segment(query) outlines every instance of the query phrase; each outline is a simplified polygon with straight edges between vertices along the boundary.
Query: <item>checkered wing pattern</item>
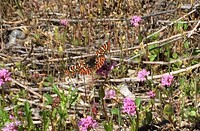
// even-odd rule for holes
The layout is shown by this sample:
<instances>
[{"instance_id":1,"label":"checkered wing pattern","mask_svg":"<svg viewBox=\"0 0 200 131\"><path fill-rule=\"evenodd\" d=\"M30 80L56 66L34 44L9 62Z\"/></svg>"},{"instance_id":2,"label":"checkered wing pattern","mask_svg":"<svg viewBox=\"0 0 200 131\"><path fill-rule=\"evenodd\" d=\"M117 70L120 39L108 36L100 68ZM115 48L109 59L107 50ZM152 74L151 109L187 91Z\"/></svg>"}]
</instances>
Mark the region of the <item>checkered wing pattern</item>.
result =
<instances>
[{"instance_id":1,"label":"checkered wing pattern","mask_svg":"<svg viewBox=\"0 0 200 131\"><path fill-rule=\"evenodd\" d=\"M106 60L105 55L106 54L109 52L110 48L110 42L109 40L106 44L102 45L96 53L95 66L91 68L86 64L85 63L85 62L78 63L75 65L71 65L67 71L66 69L66 74L69 75L73 75L77 74L84 75L88 75L102 67L105 61Z\"/></svg>"}]
</instances>

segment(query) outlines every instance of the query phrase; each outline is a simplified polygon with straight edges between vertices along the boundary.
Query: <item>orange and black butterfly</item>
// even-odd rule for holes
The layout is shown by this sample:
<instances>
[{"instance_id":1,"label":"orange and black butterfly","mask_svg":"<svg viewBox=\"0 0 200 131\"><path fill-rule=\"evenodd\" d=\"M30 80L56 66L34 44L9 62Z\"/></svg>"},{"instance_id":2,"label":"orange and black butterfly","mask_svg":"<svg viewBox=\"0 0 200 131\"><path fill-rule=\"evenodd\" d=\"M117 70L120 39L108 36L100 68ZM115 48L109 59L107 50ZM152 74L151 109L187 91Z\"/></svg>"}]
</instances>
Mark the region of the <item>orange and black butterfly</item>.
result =
<instances>
[{"instance_id":1,"label":"orange and black butterfly","mask_svg":"<svg viewBox=\"0 0 200 131\"><path fill-rule=\"evenodd\" d=\"M82 75L88 75L102 67L106 59L105 56L105 54L109 52L110 48L110 41L109 41L101 47L96 53L95 60L92 60L86 63L85 62L77 63L76 65L72 65L68 68L70 69L66 71L66 74L69 75L79 74ZM91 62L95 64L94 66L91 66Z\"/></svg>"}]
</instances>

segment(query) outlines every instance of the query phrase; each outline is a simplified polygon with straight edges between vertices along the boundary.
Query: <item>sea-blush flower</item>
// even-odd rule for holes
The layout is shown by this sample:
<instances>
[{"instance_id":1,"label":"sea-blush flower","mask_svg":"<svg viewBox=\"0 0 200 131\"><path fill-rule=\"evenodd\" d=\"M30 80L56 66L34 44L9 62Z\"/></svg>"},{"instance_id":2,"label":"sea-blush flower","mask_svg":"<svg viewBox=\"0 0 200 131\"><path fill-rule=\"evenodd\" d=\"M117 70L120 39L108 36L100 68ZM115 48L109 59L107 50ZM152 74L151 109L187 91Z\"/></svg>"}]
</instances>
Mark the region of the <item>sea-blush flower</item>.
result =
<instances>
[{"instance_id":1,"label":"sea-blush flower","mask_svg":"<svg viewBox=\"0 0 200 131\"><path fill-rule=\"evenodd\" d=\"M66 26L68 25L68 20L64 19L61 19L60 22L61 25Z\"/></svg>"},{"instance_id":2,"label":"sea-blush flower","mask_svg":"<svg viewBox=\"0 0 200 131\"><path fill-rule=\"evenodd\" d=\"M156 94L152 91L148 91L150 92L147 92L147 94L150 98L154 98Z\"/></svg>"},{"instance_id":3,"label":"sea-blush flower","mask_svg":"<svg viewBox=\"0 0 200 131\"><path fill-rule=\"evenodd\" d=\"M5 125L6 126L2 128L2 131L18 131L18 126L22 123L20 121L16 120L10 123L6 123Z\"/></svg>"},{"instance_id":4,"label":"sea-blush flower","mask_svg":"<svg viewBox=\"0 0 200 131\"><path fill-rule=\"evenodd\" d=\"M0 72L0 86L4 84L6 82L11 80L10 74L11 74L8 70L4 69L1 69Z\"/></svg>"},{"instance_id":5,"label":"sea-blush flower","mask_svg":"<svg viewBox=\"0 0 200 131\"><path fill-rule=\"evenodd\" d=\"M91 116L87 116L86 118L82 118L79 122L78 124L79 128L80 131L87 131L88 129L95 128L97 127L97 123L95 119L94 121Z\"/></svg>"},{"instance_id":6,"label":"sea-blush flower","mask_svg":"<svg viewBox=\"0 0 200 131\"><path fill-rule=\"evenodd\" d=\"M147 76L151 73L145 69L144 69L140 71L139 71L137 76L140 81L145 81Z\"/></svg>"},{"instance_id":7,"label":"sea-blush flower","mask_svg":"<svg viewBox=\"0 0 200 131\"><path fill-rule=\"evenodd\" d=\"M162 76L161 81L162 86L169 86L167 87L171 86L171 85L173 81L173 75L169 74L166 74Z\"/></svg>"},{"instance_id":8,"label":"sea-blush flower","mask_svg":"<svg viewBox=\"0 0 200 131\"><path fill-rule=\"evenodd\" d=\"M137 26L139 26L139 22L141 21L141 17L139 16L132 16L131 21L130 19L130 23L136 27Z\"/></svg>"},{"instance_id":9,"label":"sea-blush flower","mask_svg":"<svg viewBox=\"0 0 200 131\"><path fill-rule=\"evenodd\" d=\"M14 118L11 114L9 117L9 119L13 119Z\"/></svg>"},{"instance_id":10,"label":"sea-blush flower","mask_svg":"<svg viewBox=\"0 0 200 131\"><path fill-rule=\"evenodd\" d=\"M125 113L126 113L130 115L134 116L136 112L136 107L135 103L131 98L127 97L126 98L125 97L123 101L122 112Z\"/></svg>"},{"instance_id":11,"label":"sea-blush flower","mask_svg":"<svg viewBox=\"0 0 200 131\"><path fill-rule=\"evenodd\" d=\"M92 105L92 109L91 110L93 114L93 115L97 115L98 111L98 103L94 102Z\"/></svg>"},{"instance_id":12,"label":"sea-blush flower","mask_svg":"<svg viewBox=\"0 0 200 131\"><path fill-rule=\"evenodd\" d=\"M108 98L113 99L116 95L116 91L112 89L108 89L110 90L105 90L105 95L104 99Z\"/></svg>"},{"instance_id":13,"label":"sea-blush flower","mask_svg":"<svg viewBox=\"0 0 200 131\"><path fill-rule=\"evenodd\" d=\"M113 70L116 64L117 63L113 62L109 63L110 62L105 61L102 67L97 70L96 73L97 74L100 76L107 77L109 73Z\"/></svg>"}]
</instances>

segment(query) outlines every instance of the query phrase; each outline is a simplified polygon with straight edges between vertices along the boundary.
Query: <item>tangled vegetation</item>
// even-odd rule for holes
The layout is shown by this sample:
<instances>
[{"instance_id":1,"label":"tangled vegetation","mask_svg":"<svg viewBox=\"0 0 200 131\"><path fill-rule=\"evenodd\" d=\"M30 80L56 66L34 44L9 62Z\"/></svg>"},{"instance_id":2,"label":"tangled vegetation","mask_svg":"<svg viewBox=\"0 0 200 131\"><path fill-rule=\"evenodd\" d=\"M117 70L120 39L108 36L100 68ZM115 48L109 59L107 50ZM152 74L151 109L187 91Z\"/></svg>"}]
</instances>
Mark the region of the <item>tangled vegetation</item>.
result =
<instances>
[{"instance_id":1,"label":"tangled vegetation","mask_svg":"<svg viewBox=\"0 0 200 131\"><path fill-rule=\"evenodd\" d=\"M158 0L92 0L79 1L57 0L59 1L47 0L0 0L0 39L1 45L0 60L0 89L1 93L0 100L0 130L7 131L22 131L26 130L31 131L59 131L78 130L82 131L93 130L104 130L108 131L121 130L141 131L152 130L164 131L175 130L200 130L200 33L200 6L199 1L177 0L172 1Z\"/></svg>"}]
</instances>

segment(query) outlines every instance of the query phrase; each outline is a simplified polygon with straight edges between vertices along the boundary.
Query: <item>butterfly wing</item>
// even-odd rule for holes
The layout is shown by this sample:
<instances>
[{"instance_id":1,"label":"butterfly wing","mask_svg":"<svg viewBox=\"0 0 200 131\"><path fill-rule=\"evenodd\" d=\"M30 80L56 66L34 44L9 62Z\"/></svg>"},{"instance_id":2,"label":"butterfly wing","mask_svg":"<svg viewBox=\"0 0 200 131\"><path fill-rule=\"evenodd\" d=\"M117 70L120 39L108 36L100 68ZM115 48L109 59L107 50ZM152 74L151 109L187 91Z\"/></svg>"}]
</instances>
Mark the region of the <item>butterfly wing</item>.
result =
<instances>
[{"instance_id":1,"label":"butterfly wing","mask_svg":"<svg viewBox=\"0 0 200 131\"><path fill-rule=\"evenodd\" d=\"M109 41L101 47L96 53L97 56L105 55L107 52L108 54L108 52L110 49L110 41Z\"/></svg>"},{"instance_id":2,"label":"butterfly wing","mask_svg":"<svg viewBox=\"0 0 200 131\"><path fill-rule=\"evenodd\" d=\"M76 72L76 68L78 68L74 65L71 65L68 70L65 71L67 72L65 72L67 76L72 75L74 75Z\"/></svg>"},{"instance_id":3,"label":"butterfly wing","mask_svg":"<svg viewBox=\"0 0 200 131\"><path fill-rule=\"evenodd\" d=\"M94 70L97 70L103 66L106 59L104 55L100 56L96 58Z\"/></svg>"},{"instance_id":4,"label":"butterfly wing","mask_svg":"<svg viewBox=\"0 0 200 131\"><path fill-rule=\"evenodd\" d=\"M92 71L89 67L85 66L81 68L79 72L80 75L88 75L92 73Z\"/></svg>"},{"instance_id":5,"label":"butterfly wing","mask_svg":"<svg viewBox=\"0 0 200 131\"><path fill-rule=\"evenodd\" d=\"M76 65L71 65L67 71L66 69L66 75L70 76L68 75L74 75L81 70L82 67L84 67L84 63L83 62L79 62L81 63L77 63Z\"/></svg>"}]
</instances>

